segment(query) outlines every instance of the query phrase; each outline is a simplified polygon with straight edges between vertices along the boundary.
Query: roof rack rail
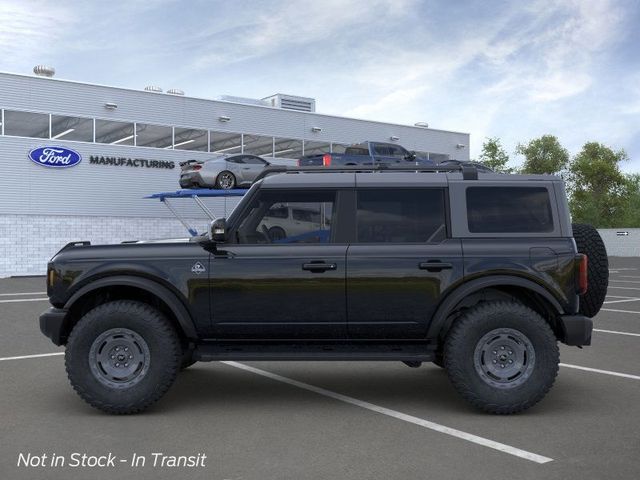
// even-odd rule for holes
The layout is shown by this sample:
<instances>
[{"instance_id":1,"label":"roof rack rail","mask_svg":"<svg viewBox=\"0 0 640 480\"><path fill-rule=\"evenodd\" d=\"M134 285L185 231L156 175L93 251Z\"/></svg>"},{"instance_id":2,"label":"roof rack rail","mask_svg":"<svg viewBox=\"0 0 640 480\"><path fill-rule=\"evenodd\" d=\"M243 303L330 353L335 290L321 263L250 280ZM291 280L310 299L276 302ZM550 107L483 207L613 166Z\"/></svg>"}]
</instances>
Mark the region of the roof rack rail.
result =
<instances>
[{"instance_id":1,"label":"roof rack rail","mask_svg":"<svg viewBox=\"0 0 640 480\"><path fill-rule=\"evenodd\" d=\"M287 173L333 173L356 172L428 172L432 173L449 172L462 172L464 180L478 180L478 170L476 166L472 164L429 166L389 166L382 164L373 166L347 166L337 167L311 166L301 167L279 166L268 166L255 178L254 183L272 174Z\"/></svg>"}]
</instances>

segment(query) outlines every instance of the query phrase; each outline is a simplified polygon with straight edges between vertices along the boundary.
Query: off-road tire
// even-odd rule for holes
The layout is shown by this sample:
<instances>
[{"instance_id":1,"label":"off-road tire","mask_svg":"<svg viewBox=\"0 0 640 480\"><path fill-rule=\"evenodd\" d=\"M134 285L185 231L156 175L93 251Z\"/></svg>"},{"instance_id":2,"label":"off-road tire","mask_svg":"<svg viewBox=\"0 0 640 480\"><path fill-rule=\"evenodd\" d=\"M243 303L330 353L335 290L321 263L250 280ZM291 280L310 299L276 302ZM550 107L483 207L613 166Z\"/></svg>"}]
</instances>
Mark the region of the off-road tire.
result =
<instances>
[{"instance_id":1,"label":"off-road tire","mask_svg":"<svg viewBox=\"0 0 640 480\"><path fill-rule=\"evenodd\" d=\"M580 313L588 317L594 317L600 310L605 300L608 287L609 275L609 268L607 252L603 241L598 232L593 226L586 224L572 224L574 238L577 246L578 252L587 255L588 259L588 288L586 293L580 296Z\"/></svg>"},{"instance_id":2,"label":"off-road tire","mask_svg":"<svg viewBox=\"0 0 640 480\"><path fill-rule=\"evenodd\" d=\"M98 306L87 313L76 323L69 336L65 357L65 363L69 381L80 397L92 406L105 412L115 414L129 414L141 412L149 407L164 395L173 383L179 370L182 359L182 350L177 332L172 324L156 309L145 303L127 300L121 300L106 303ZM93 344L103 335L116 329L126 329L141 338L148 348L148 366L144 375L132 386L118 388L107 386L96 372L96 362L91 355Z\"/></svg>"},{"instance_id":3,"label":"off-road tire","mask_svg":"<svg viewBox=\"0 0 640 480\"><path fill-rule=\"evenodd\" d=\"M472 405L486 412L497 414L512 414L526 410L542 399L553 385L559 368L559 351L556 338L551 328L539 314L520 303L515 301L482 302L465 312L453 325L447 335L444 347L444 363L449 379L456 390ZM507 329L518 332L528 341L534 354L528 358L531 369L527 377L521 377L522 383L513 382L513 386L499 388L488 383L477 371L475 358L477 348L487 334L498 329Z\"/></svg>"},{"instance_id":4,"label":"off-road tire","mask_svg":"<svg viewBox=\"0 0 640 480\"><path fill-rule=\"evenodd\" d=\"M215 188L226 190L235 188L237 185L237 181L235 176L232 172L226 171L222 171L217 175L215 183ZM231 183L228 185L223 183L225 178L229 178Z\"/></svg>"}]
</instances>

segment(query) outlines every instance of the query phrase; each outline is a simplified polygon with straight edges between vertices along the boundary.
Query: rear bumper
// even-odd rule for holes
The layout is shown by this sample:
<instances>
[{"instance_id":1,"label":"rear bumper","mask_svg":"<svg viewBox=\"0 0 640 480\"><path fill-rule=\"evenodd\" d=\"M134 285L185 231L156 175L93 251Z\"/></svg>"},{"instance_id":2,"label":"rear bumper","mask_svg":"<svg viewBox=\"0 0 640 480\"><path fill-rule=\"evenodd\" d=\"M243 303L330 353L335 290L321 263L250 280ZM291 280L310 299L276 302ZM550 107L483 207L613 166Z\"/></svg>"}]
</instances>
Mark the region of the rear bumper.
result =
<instances>
[{"instance_id":1,"label":"rear bumper","mask_svg":"<svg viewBox=\"0 0 640 480\"><path fill-rule=\"evenodd\" d=\"M59 346L66 343L66 326L67 310L55 308L50 308L41 314L39 318L41 332L50 339L51 339L54 344Z\"/></svg>"},{"instance_id":2,"label":"rear bumper","mask_svg":"<svg viewBox=\"0 0 640 480\"><path fill-rule=\"evenodd\" d=\"M195 186L203 186L201 187L207 186L203 178L200 173L194 172L189 173L181 174L179 182L182 188L189 188Z\"/></svg>"},{"instance_id":3,"label":"rear bumper","mask_svg":"<svg viewBox=\"0 0 640 480\"><path fill-rule=\"evenodd\" d=\"M560 317L564 337L562 340L566 345L576 346L591 345L591 340L593 325L592 319L581 315L564 315Z\"/></svg>"}]
</instances>

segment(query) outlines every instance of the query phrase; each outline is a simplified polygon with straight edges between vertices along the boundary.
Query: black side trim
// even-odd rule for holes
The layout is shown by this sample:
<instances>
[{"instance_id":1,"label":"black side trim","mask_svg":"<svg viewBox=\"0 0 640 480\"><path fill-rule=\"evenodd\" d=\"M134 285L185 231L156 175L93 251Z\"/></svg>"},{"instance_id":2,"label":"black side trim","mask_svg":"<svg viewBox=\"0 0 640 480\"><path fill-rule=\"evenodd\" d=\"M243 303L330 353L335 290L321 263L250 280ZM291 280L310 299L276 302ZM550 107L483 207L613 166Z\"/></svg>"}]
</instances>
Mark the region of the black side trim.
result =
<instances>
[{"instance_id":1,"label":"black side trim","mask_svg":"<svg viewBox=\"0 0 640 480\"><path fill-rule=\"evenodd\" d=\"M50 339L54 344L59 346L66 343L67 323L66 317L68 312L64 309L50 308L42 313L39 318L40 329L43 334Z\"/></svg>"},{"instance_id":2,"label":"black side trim","mask_svg":"<svg viewBox=\"0 0 640 480\"><path fill-rule=\"evenodd\" d=\"M592 319L582 315L566 315L560 317L564 336L561 340L564 343L571 346L576 346L591 345L591 340L593 327L593 323Z\"/></svg>"},{"instance_id":3,"label":"black side trim","mask_svg":"<svg viewBox=\"0 0 640 480\"><path fill-rule=\"evenodd\" d=\"M343 361L404 361L427 362L432 361L434 357L434 347L425 343L421 343L339 342L221 342L209 343L197 345L193 357L199 361L240 360L272 360L285 361L294 360Z\"/></svg>"},{"instance_id":4,"label":"black side trim","mask_svg":"<svg viewBox=\"0 0 640 480\"><path fill-rule=\"evenodd\" d=\"M97 289L112 286L130 286L139 288L147 291L162 300L170 309L175 316L178 322L187 338L192 339L197 339L198 335L191 316L186 308L177 296L167 288L151 280L142 277L121 275L104 277L89 283L77 291L66 303L64 309L70 309L75 302L87 294Z\"/></svg>"}]
</instances>

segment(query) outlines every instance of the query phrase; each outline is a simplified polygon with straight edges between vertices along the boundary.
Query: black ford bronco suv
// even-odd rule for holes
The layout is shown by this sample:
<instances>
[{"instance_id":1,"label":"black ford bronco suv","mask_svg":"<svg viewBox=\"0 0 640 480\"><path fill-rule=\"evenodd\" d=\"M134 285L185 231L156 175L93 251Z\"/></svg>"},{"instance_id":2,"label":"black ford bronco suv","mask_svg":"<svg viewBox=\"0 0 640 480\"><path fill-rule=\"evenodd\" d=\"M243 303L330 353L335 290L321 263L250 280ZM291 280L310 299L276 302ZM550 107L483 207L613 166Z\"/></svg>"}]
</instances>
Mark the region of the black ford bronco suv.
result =
<instances>
[{"instance_id":1,"label":"black ford bronco suv","mask_svg":"<svg viewBox=\"0 0 640 480\"><path fill-rule=\"evenodd\" d=\"M413 368L427 361L445 368L453 386L470 404L490 413L507 414L522 411L537 403L550 390L559 369L559 342L576 346L591 344L592 318L602 306L608 283L607 255L598 233L590 225L571 225L562 179L551 176L480 173L472 166L363 170L363 166L336 169L269 167L246 194L228 219L215 220L206 235L172 243L130 243L94 246L84 241L65 246L48 264L47 289L52 307L40 316L40 329L57 345L66 345L66 368L72 386L88 404L110 413L135 413L147 408L167 392L180 370L198 361L239 360L334 360L401 361ZM275 237L269 233L276 224L281 231Z\"/></svg>"}]
</instances>

